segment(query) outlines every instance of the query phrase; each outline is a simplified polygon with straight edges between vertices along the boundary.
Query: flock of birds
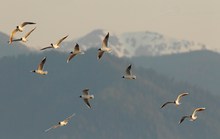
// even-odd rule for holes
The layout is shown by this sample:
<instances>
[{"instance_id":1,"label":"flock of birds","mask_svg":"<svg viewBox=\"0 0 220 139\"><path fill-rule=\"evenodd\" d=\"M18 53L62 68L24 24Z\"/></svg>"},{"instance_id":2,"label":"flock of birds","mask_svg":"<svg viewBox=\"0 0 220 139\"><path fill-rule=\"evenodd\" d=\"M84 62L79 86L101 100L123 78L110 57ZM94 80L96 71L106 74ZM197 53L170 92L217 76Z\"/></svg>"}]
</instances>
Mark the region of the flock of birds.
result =
<instances>
[{"instance_id":1,"label":"flock of birds","mask_svg":"<svg viewBox=\"0 0 220 139\"><path fill-rule=\"evenodd\" d=\"M23 32L25 26L28 25L32 25L37 23L31 22L24 22L20 25L16 26L16 27L11 33L8 44L9 43L10 44L17 41L25 42L29 41L27 39L30 34L36 29L36 27L31 30L24 36L19 39L14 39L14 35L18 32ZM108 47L108 45L109 33L107 33L102 42L102 44L101 48L98 49L97 59L101 59L101 58L105 52L109 53L111 52L111 48ZM89 102L89 100L94 99L94 95L90 95L89 93L89 89L83 89L81 97L89 109L91 106ZM180 125L187 117L190 121L193 121L197 119L197 112L206 110L202 107L200 108L196 108L191 115L186 115L181 118L179 122ZM39 64L36 70L34 70L30 71L38 74L43 75L49 74L48 73L48 71L44 71L44 65L46 61L46 57L44 57ZM163 108L168 104L174 104L177 106L181 105L180 101L183 96L189 95L190 94L185 92L178 95L178 97L173 101L169 101L165 103L160 107ZM75 116L75 113L70 116L62 121L58 122L59 123L45 130L45 132L47 132L52 129L67 125L70 119ZM51 45L47 47L45 47L39 50L44 50L52 48L52 49L56 49L61 47L61 43L69 36L67 35L59 40L55 43L51 43ZM80 49L78 44L76 43L75 48L74 46L74 51L72 51L67 59L67 63L78 54L84 54L84 52ZM131 64L126 68L125 73L125 74L122 78L131 80L136 79L136 77L133 73L132 75L131 67L132 65Z\"/></svg>"}]
</instances>

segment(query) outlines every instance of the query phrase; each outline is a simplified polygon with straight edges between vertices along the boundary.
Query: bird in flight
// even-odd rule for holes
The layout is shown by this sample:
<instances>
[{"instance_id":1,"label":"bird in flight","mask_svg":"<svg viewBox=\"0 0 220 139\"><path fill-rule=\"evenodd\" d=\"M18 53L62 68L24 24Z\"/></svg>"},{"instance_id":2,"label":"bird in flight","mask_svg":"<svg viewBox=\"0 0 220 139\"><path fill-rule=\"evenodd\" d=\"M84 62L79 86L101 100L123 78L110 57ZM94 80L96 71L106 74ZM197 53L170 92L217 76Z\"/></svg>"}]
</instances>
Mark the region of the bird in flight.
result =
<instances>
[{"instance_id":1,"label":"bird in flight","mask_svg":"<svg viewBox=\"0 0 220 139\"><path fill-rule=\"evenodd\" d=\"M43 68L46 61L46 57L44 57L41 61L39 65L38 66L37 70L33 70L30 72L38 73L36 74L45 75L49 73L47 71L43 71Z\"/></svg>"},{"instance_id":2,"label":"bird in flight","mask_svg":"<svg viewBox=\"0 0 220 139\"><path fill-rule=\"evenodd\" d=\"M69 56L67 60L67 63L74 57L79 54L84 54L84 52L80 50L79 46L76 42L75 48L74 46L74 51L71 51Z\"/></svg>"},{"instance_id":3,"label":"bird in flight","mask_svg":"<svg viewBox=\"0 0 220 139\"><path fill-rule=\"evenodd\" d=\"M16 32L19 32L17 31L22 32L23 32L25 26L28 25L37 24L33 22L23 22L23 23L17 26L16 27L11 33L10 36L9 40L9 44L11 44L14 36Z\"/></svg>"},{"instance_id":4,"label":"bird in flight","mask_svg":"<svg viewBox=\"0 0 220 139\"><path fill-rule=\"evenodd\" d=\"M89 89L85 89L81 92L84 93L79 97L82 98L88 107L89 108L91 108L91 106L89 102L90 99L94 99L94 95L90 95L89 93Z\"/></svg>"},{"instance_id":5,"label":"bird in flight","mask_svg":"<svg viewBox=\"0 0 220 139\"><path fill-rule=\"evenodd\" d=\"M51 127L45 130L45 132L47 132L52 129L58 128L59 127L66 126L71 118L76 115L74 114L76 113L73 114L64 120L59 122L58 123L58 124Z\"/></svg>"},{"instance_id":6,"label":"bird in flight","mask_svg":"<svg viewBox=\"0 0 220 139\"><path fill-rule=\"evenodd\" d=\"M62 38L56 43L55 44L51 43L51 46L46 47L39 50L43 50L47 49L52 48L56 49L60 47L61 42L68 37L68 35Z\"/></svg>"},{"instance_id":7,"label":"bird in flight","mask_svg":"<svg viewBox=\"0 0 220 139\"><path fill-rule=\"evenodd\" d=\"M160 107L162 108L166 106L168 104L176 104L174 105L179 106L181 104L180 101L183 96L189 95L189 93L183 92L185 93L181 93L180 96L179 94L175 101L170 101L165 103Z\"/></svg>"},{"instance_id":8,"label":"bird in flight","mask_svg":"<svg viewBox=\"0 0 220 139\"><path fill-rule=\"evenodd\" d=\"M122 78L127 79L136 79L136 76L132 74L131 67L133 65L130 64L126 69L124 77L123 75Z\"/></svg>"},{"instance_id":9,"label":"bird in flight","mask_svg":"<svg viewBox=\"0 0 220 139\"><path fill-rule=\"evenodd\" d=\"M20 41L25 42L29 41L27 39L30 34L37 28L35 26L35 28L28 32L26 35L19 39L14 39L13 41L13 38L10 38L9 44L10 44L15 41Z\"/></svg>"},{"instance_id":10,"label":"bird in flight","mask_svg":"<svg viewBox=\"0 0 220 139\"><path fill-rule=\"evenodd\" d=\"M196 116L197 112L202 111L204 111L206 109L202 107L203 108L196 108L191 115L189 115L183 116L179 122L180 125L187 117L190 121L195 121L197 118L197 114Z\"/></svg>"},{"instance_id":11,"label":"bird in flight","mask_svg":"<svg viewBox=\"0 0 220 139\"><path fill-rule=\"evenodd\" d=\"M108 45L109 33L107 33L107 34L103 40L102 43L102 47L98 49L98 54L97 59L101 59L102 55L103 57L104 52L109 52L107 53L111 52L111 48L107 47Z\"/></svg>"}]
</instances>

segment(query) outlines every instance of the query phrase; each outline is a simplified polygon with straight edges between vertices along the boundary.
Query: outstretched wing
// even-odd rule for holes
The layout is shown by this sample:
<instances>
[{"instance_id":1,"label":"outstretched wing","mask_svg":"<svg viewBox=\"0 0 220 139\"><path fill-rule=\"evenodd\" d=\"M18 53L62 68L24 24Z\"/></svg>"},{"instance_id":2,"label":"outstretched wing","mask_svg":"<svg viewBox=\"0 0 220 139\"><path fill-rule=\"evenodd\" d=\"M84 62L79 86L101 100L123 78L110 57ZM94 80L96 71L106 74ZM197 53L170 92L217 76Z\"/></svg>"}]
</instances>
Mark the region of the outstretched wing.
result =
<instances>
[{"instance_id":1,"label":"outstretched wing","mask_svg":"<svg viewBox=\"0 0 220 139\"><path fill-rule=\"evenodd\" d=\"M164 103L161 107L162 108L166 106L168 104L175 103L173 102L168 102Z\"/></svg>"},{"instance_id":2,"label":"outstretched wing","mask_svg":"<svg viewBox=\"0 0 220 139\"><path fill-rule=\"evenodd\" d=\"M21 41L22 39L21 37L20 39L16 39L12 40L12 42L17 41Z\"/></svg>"},{"instance_id":3,"label":"outstretched wing","mask_svg":"<svg viewBox=\"0 0 220 139\"><path fill-rule=\"evenodd\" d=\"M38 66L38 70L43 70L43 67L46 61L46 57L44 57Z\"/></svg>"},{"instance_id":4,"label":"outstretched wing","mask_svg":"<svg viewBox=\"0 0 220 139\"><path fill-rule=\"evenodd\" d=\"M29 24L37 24L33 22L23 22L21 25L21 27L23 27Z\"/></svg>"},{"instance_id":5,"label":"outstretched wing","mask_svg":"<svg viewBox=\"0 0 220 139\"><path fill-rule=\"evenodd\" d=\"M55 125L45 130L45 132L47 132L52 129L54 129L58 127L60 127L59 123L58 125Z\"/></svg>"},{"instance_id":6,"label":"outstretched wing","mask_svg":"<svg viewBox=\"0 0 220 139\"><path fill-rule=\"evenodd\" d=\"M88 99L83 99L86 104L88 107L89 108L91 108L91 106Z\"/></svg>"},{"instance_id":7,"label":"outstretched wing","mask_svg":"<svg viewBox=\"0 0 220 139\"><path fill-rule=\"evenodd\" d=\"M204 108L196 108L193 113L192 116L195 116L198 111L204 111L206 109Z\"/></svg>"},{"instance_id":8,"label":"outstretched wing","mask_svg":"<svg viewBox=\"0 0 220 139\"><path fill-rule=\"evenodd\" d=\"M56 44L59 46L62 41L68 37L68 35L59 40Z\"/></svg>"},{"instance_id":9,"label":"outstretched wing","mask_svg":"<svg viewBox=\"0 0 220 139\"><path fill-rule=\"evenodd\" d=\"M104 51L100 50L99 50L98 49L98 54L97 59L101 59L102 55L103 57Z\"/></svg>"},{"instance_id":10,"label":"outstretched wing","mask_svg":"<svg viewBox=\"0 0 220 139\"><path fill-rule=\"evenodd\" d=\"M64 120L64 121L68 122L71 118L75 116L75 113L73 113L73 114Z\"/></svg>"},{"instance_id":11,"label":"outstretched wing","mask_svg":"<svg viewBox=\"0 0 220 139\"><path fill-rule=\"evenodd\" d=\"M126 70L126 74L129 75L133 74L131 72L131 65L132 67L131 63L127 68Z\"/></svg>"},{"instance_id":12,"label":"outstretched wing","mask_svg":"<svg viewBox=\"0 0 220 139\"><path fill-rule=\"evenodd\" d=\"M185 119L191 117L189 116L183 116L179 122L180 125Z\"/></svg>"},{"instance_id":13,"label":"outstretched wing","mask_svg":"<svg viewBox=\"0 0 220 139\"><path fill-rule=\"evenodd\" d=\"M182 97L188 95L190 93L182 93L179 95L178 96L176 100L178 103Z\"/></svg>"},{"instance_id":14,"label":"outstretched wing","mask_svg":"<svg viewBox=\"0 0 220 139\"><path fill-rule=\"evenodd\" d=\"M35 28L28 32L25 36L26 39L36 28L35 26Z\"/></svg>"},{"instance_id":15,"label":"outstretched wing","mask_svg":"<svg viewBox=\"0 0 220 139\"><path fill-rule=\"evenodd\" d=\"M72 52L71 52L67 60L67 63L74 57L77 55L78 54L76 54Z\"/></svg>"},{"instance_id":16,"label":"outstretched wing","mask_svg":"<svg viewBox=\"0 0 220 139\"><path fill-rule=\"evenodd\" d=\"M109 33L109 31L103 40L102 45L102 47L107 47L108 45Z\"/></svg>"},{"instance_id":17,"label":"outstretched wing","mask_svg":"<svg viewBox=\"0 0 220 139\"><path fill-rule=\"evenodd\" d=\"M46 50L44 49L54 48L51 46L47 46L49 47L45 47L39 50Z\"/></svg>"},{"instance_id":18,"label":"outstretched wing","mask_svg":"<svg viewBox=\"0 0 220 139\"><path fill-rule=\"evenodd\" d=\"M13 38L14 34L18 31L17 27L16 29L14 29L11 33L9 40L9 44L11 44L13 42Z\"/></svg>"},{"instance_id":19,"label":"outstretched wing","mask_svg":"<svg viewBox=\"0 0 220 139\"><path fill-rule=\"evenodd\" d=\"M79 49L79 44L78 46L77 42L74 48L74 51L77 52L81 49Z\"/></svg>"},{"instance_id":20,"label":"outstretched wing","mask_svg":"<svg viewBox=\"0 0 220 139\"><path fill-rule=\"evenodd\" d=\"M89 89L85 89L81 92L83 92L83 95L89 95Z\"/></svg>"}]
</instances>

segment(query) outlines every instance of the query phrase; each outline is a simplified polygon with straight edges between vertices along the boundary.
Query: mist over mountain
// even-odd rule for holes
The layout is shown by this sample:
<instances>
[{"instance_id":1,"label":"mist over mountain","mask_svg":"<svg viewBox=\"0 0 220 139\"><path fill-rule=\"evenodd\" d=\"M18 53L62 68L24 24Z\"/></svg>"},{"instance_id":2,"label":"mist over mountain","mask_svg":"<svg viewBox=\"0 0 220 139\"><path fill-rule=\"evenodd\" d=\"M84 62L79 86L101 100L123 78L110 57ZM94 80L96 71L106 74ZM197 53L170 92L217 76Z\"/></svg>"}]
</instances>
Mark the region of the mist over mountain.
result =
<instances>
[{"instance_id":1,"label":"mist over mountain","mask_svg":"<svg viewBox=\"0 0 220 139\"><path fill-rule=\"evenodd\" d=\"M82 139L86 138L107 139L117 138L124 139L132 139L136 138L145 139L157 139L172 138L183 139L206 138L219 139L220 121L219 123L220 112L218 108L220 104L219 97L214 95L186 82L179 82L173 79L168 78L152 69L138 68L135 63L132 69L133 73L137 76L137 80L125 80L121 78L124 74L125 68L131 63L129 59L123 58L118 58L109 54L104 54L103 58L99 61L96 59L97 49L90 49L83 55L78 55L67 64L66 60L69 54L52 50L34 54L20 55L17 57L4 57L0 59L0 81L1 89L0 96L1 125L0 123L1 138L8 139L14 138L19 139L70 139L75 138ZM180 126L178 122L183 115L189 114L197 107L207 107L206 111L199 113L198 118L195 122L184 121ZM175 99L180 91L186 91L191 94L183 98L182 105L176 107L172 105L168 106L164 109L159 108L164 102ZM92 109L88 109L79 96L84 88L89 88L91 94L95 95L94 100L91 100ZM44 69L50 72L45 76L41 76L30 72L31 70L36 69L39 62L44 56L48 56ZM72 114L77 113L67 126L52 130L47 133L43 131Z\"/></svg>"}]
</instances>

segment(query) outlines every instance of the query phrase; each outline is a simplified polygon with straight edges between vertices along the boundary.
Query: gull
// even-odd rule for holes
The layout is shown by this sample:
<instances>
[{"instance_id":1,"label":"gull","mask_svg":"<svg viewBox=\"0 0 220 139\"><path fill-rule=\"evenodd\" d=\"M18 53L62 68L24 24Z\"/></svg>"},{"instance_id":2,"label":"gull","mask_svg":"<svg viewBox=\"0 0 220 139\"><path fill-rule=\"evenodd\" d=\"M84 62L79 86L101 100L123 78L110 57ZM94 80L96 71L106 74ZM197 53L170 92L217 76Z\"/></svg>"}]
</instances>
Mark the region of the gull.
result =
<instances>
[{"instance_id":1,"label":"gull","mask_svg":"<svg viewBox=\"0 0 220 139\"><path fill-rule=\"evenodd\" d=\"M58 123L58 124L51 127L45 130L45 132L47 132L52 129L58 128L59 127L66 126L71 118L76 115L74 114L76 113L73 114L64 120L59 122Z\"/></svg>"},{"instance_id":2,"label":"gull","mask_svg":"<svg viewBox=\"0 0 220 139\"><path fill-rule=\"evenodd\" d=\"M62 41L68 37L68 35L66 36L61 39L55 44L51 43L51 46L46 47L39 50L44 50L50 48L54 48L55 49L59 48Z\"/></svg>"},{"instance_id":3,"label":"gull","mask_svg":"<svg viewBox=\"0 0 220 139\"><path fill-rule=\"evenodd\" d=\"M106 47L108 46L108 45L109 31L102 42L102 47L98 49L98 55L97 59L100 59L104 53L105 52L109 52L107 53L111 52L111 48Z\"/></svg>"},{"instance_id":4,"label":"gull","mask_svg":"<svg viewBox=\"0 0 220 139\"><path fill-rule=\"evenodd\" d=\"M33 22L24 22L20 25L16 26L16 27L12 32L9 39L9 44L11 44L13 39L14 34L19 31L19 32L23 32L24 28L24 26L33 24L37 24Z\"/></svg>"},{"instance_id":5,"label":"gull","mask_svg":"<svg viewBox=\"0 0 220 139\"><path fill-rule=\"evenodd\" d=\"M132 67L131 63L127 68L125 72L126 74L121 78L130 79L136 79L136 76L132 74L131 69L131 65Z\"/></svg>"},{"instance_id":6,"label":"gull","mask_svg":"<svg viewBox=\"0 0 220 139\"><path fill-rule=\"evenodd\" d=\"M12 40L12 37L9 42L10 43L12 43L14 41L18 41L27 42L28 41L27 38L36 28L36 27L30 31L23 37L19 39L16 39Z\"/></svg>"},{"instance_id":7,"label":"gull","mask_svg":"<svg viewBox=\"0 0 220 139\"><path fill-rule=\"evenodd\" d=\"M81 51L78 44L76 42L75 48L74 46L74 51L71 51L69 56L67 60L67 63L74 57L79 54L83 54L85 53Z\"/></svg>"},{"instance_id":8,"label":"gull","mask_svg":"<svg viewBox=\"0 0 220 139\"><path fill-rule=\"evenodd\" d=\"M175 101L170 101L165 103L160 107L162 108L166 106L167 104L171 104L172 103L176 105L177 106L179 106L181 104L180 101L182 97L187 95L190 93L183 92L185 93L181 93L180 96L179 94Z\"/></svg>"},{"instance_id":9,"label":"gull","mask_svg":"<svg viewBox=\"0 0 220 139\"><path fill-rule=\"evenodd\" d=\"M43 71L43 67L46 61L46 57L44 57L38 66L37 70L34 70L30 71L38 74L43 75L45 75L49 73L47 71Z\"/></svg>"},{"instance_id":10,"label":"gull","mask_svg":"<svg viewBox=\"0 0 220 139\"><path fill-rule=\"evenodd\" d=\"M94 99L94 95L90 95L89 93L89 89L84 89L82 92L84 93L79 97L82 98L88 107L89 108L91 108L91 106L89 102L90 99Z\"/></svg>"},{"instance_id":11,"label":"gull","mask_svg":"<svg viewBox=\"0 0 220 139\"><path fill-rule=\"evenodd\" d=\"M190 121L195 121L197 118L196 114L198 113L196 112L203 111L206 109L204 108L197 108L193 111L192 115L183 116L179 122L180 125L186 118L189 118Z\"/></svg>"}]
</instances>

